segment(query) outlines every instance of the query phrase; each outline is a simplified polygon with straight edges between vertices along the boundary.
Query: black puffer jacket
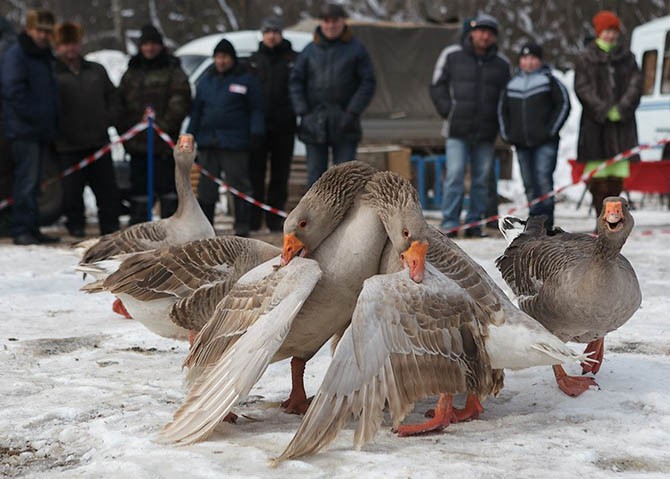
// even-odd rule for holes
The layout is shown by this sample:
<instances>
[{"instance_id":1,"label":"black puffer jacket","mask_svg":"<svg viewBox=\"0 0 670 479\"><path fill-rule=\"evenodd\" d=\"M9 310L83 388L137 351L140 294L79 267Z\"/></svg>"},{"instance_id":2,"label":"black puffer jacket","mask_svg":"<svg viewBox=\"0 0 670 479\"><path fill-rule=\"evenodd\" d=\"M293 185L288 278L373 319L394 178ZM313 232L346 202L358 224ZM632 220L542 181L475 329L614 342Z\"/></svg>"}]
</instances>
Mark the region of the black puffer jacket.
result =
<instances>
[{"instance_id":1,"label":"black puffer jacket","mask_svg":"<svg viewBox=\"0 0 670 479\"><path fill-rule=\"evenodd\" d=\"M299 55L290 77L290 93L294 110L302 119L298 136L303 142L316 144L335 143L341 141L359 141L362 135L360 116L373 98L375 87L375 79L374 68L368 53L363 44L354 38L348 26L338 40L330 41L323 36L318 26L313 41Z\"/></svg>"},{"instance_id":2,"label":"black puffer jacket","mask_svg":"<svg viewBox=\"0 0 670 479\"><path fill-rule=\"evenodd\" d=\"M575 91L583 107L578 144L578 162L585 162L591 160L605 160L638 144L635 111L640 102L641 90L641 75L633 54L621 46L606 54L593 42L587 46L583 54L576 61L574 85ZM612 122L607 119L608 110L616 105L621 115L621 122ZM637 156L631 160L638 160Z\"/></svg>"},{"instance_id":3,"label":"black puffer jacket","mask_svg":"<svg viewBox=\"0 0 670 479\"><path fill-rule=\"evenodd\" d=\"M508 61L498 53L496 45L491 46L483 57L478 57L474 51L469 35L461 44L451 46L443 50L436 64L433 80L430 90L431 97L438 113L448 121L448 136L469 141L493 141L498 132L497 106L500 94L510 78L510 67Z\"/></svg>"},{"instance_id":4,"label":"black puffer jacket","mask_svg":"<svg viewBox=\"0 0 670 479\"><path fill-rule=\"evenodd\" d=\"M249 59L250 70L257 76L262 86L264 95L266 131L291 134L295 132L296 120L289 94L289 77L297 56L289 41L285 39L274 48L270 48L261 42L257 51L253 53Z\"/></svg>"},{"instance_id":5,"label":"black puffer jacket","mask_svg":"<svg viewBox=\"0 0 670 479\"><path fill-rule=\"evenodd\" d=\"M545 65L530 73L521 71L510 80L500 97L499 108L500 136L507 142L522 148L531 148L553 141L557 141L559 137L558 133L569 115L570 109L570 100L566 89L559 80L554 77L549 66Z\"/></svg>"}]
</instances>

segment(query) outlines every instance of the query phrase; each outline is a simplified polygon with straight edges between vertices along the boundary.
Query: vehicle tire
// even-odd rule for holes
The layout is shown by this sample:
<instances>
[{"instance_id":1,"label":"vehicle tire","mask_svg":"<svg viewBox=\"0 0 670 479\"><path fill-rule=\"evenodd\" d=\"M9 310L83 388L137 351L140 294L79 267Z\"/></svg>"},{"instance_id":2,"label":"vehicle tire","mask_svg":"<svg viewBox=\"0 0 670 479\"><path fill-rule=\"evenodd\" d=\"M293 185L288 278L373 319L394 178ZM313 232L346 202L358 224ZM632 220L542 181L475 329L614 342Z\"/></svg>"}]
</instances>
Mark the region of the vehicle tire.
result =
<instances>
[{"instance_id":1,"label":"vehicle tire","mask_svg":"<svg viewBox=\"0 0 670 479\"><path fill-rule=\"evenodd\" d=\"M38 197L39 217L40 226L46 226L51 224L58 220L63 212L63 186L61 180L56 180L48 185L43 189L41 189ZM56 157L52 156L42 166L42 181L55 176L61 171Z\"/></svg>"}]
</instances>

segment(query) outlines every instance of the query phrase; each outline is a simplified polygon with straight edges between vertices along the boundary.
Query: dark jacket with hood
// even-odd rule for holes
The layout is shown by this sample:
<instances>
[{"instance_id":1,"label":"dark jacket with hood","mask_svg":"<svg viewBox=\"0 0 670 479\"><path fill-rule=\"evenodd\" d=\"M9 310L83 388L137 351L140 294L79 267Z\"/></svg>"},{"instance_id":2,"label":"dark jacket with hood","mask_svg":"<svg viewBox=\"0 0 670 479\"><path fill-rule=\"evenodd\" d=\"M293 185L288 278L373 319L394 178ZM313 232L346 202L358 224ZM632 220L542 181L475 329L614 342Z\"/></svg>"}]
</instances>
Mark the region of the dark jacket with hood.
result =
<instances>
[{"instance_id":1,"label":"dark jacket with hood","mask_svg":"<svg viewBox=\"0 0 670 479\"><path fill-rule=\"evenodd\" d=\"M641 75L633 54L622 46L617 46L609 53L604 52L592 41L576 62L574 85L575 91L583 107L581 119L578 146L578 162L609 159L617 154L638 144L635 111L640 102L641 92ZM613 123L607 119L608 112L612 106L617 106L622 120Z\"/></svg>"},{"instance_id":2,"label":"dark jacket with hood","mask_svg":"<svg viewBox=\"0 0 670 479\"><path fill-rule=\"evenodd\" d=\"M281 43L273 48L269 48L261 42L257 51L253 53L249 59L250 68L260 81L263 91L264 104L266 105L265 115L266 131L290 134L295 134L296 120L289 94L289 77L296 60L297 54L292 48L291 43L284 38Z\"/></svg>"},{"instance_id":3,"label":"dark jacket with hood","mask_svg":"<svg viewBox=\"0 0 670 479\"><path fill-rule=\"evenodd\" d=\"M532 148L546 143L558 141L559 137L559 132L570 112L570 100L566 89L561 82L554 77L548 65L543 65L535 71L527 73L521 70L512 78L503 91L500 98L498 111L501 137L507 142L522 148Z\"/></svg>"},{"instance_id":4,"label":"dark jacket with hood","mask_svg":"<svg viewBox=\"0 0 670 479\"><path fill-rule=\"evenodd\" d=\"M236 61L235 67L228 71L220 74L212 64L197 83L196 93L189 124L188 131L194 135L199 148L215 148L238 151L249 151L251 146L251 135L262 136L265 131L262 90L256 77Z\"/></svg>"},{"instance_id":5,"label":"dark jacket with hood","mask_svg":"<svg viewBox=\"0 0 670 479\"><path fill-rule=\"evenodd\" d=\"M354 38L348 25L341 36L335 40L326 40L318 26L314 34L314 40L299 54L290 77L290 95L296 114L302 117L299 133L299 138L306 143L318 144L335 143L342 141L359 141L362 136L360 116L373 98L376 83L373 64L364 45Z\"/></svg>"},{"instance_id":6,"label":"dark jacket with hood","mask_svg":"<svg viewBox=\"0 0 670 479\"><path fill-rule=\"evenodd\" d=\"M59 135L56 145L59 152L73 152L98 148L108 143L109 139L107 129L115 124L118 114L118 97L116 88L110 80L105 69L102 65L81 58L79 70L76 74L61 59L57 60L54 67L58 86L60 105L60 112Z\"/></svg>"},{"instance_id":7,"label":"dark jacket with hood","mask_svg":"<svg viewBox=\"0 0 670 479\"><path fill-rule=\"evenodd\" d=\"M475 54L470 36L466 36L462 44L453 45L443 50L436 64L430 94L438 114L448 121L447 136L468 141L494 141L498 131L497 105L502 90L510 79L510 66L508 60L498 53L497 45L492 45L482 57Z\"/></svg>"},{"instance_id":8,"label":"dark jacket with hood","mask_svg":"<svg viewBox=\"0 0 670 479\"><path fill-rule=\"evenodd\" d=\"M141 121L146 107L151 106L155 111L156 124L176 141L183 121L191 108L191 91L187 76L181 68L179 59L163 50L155 59L147 60L139 53L130 59L127 70L122 77L119 87L120 106L121 110L117 126L120 134ZM147 133L143 131L125 144L126 150L133 154L142 154L147 152ZM171 148L154 134L154 151L160 155L171 155Z\"/></svg>"},{"instance_id":9,"label":"dark jacket with hood","mask_svg":"<svg viewBox=\"0 0 670 479\"><path fill-rule=\"evenodd\" d=\"M50 48L39 48L28 34L23 31L18 37L18 41L6 51L3 58L2 73L3 118L6 138L11 139L18 139L36 141L52 141L57 135L57 88L52 66L53 58Z\"/></svg>"}]
</instances>

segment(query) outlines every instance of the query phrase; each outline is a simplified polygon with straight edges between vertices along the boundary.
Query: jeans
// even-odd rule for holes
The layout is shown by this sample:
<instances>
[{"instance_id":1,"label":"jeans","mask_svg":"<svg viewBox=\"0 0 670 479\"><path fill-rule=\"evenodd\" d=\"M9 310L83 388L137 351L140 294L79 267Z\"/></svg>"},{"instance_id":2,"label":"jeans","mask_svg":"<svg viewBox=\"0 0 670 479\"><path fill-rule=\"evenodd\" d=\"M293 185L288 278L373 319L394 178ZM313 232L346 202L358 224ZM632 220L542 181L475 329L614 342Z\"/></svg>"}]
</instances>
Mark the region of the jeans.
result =
<instances>
[{"instance_id":1,"label":"jeans","mask_svg":"<svg viewBox=\"0 0 670 479\"><path fill-rule=\"evenodd\" d=\"M328 157L329 147L332 148L333 164L335 165L354 160L355 159L358 142L352 141L341 141L341 142L330 144L306 144L306 153L308 176L308 187L311 187L327 169L328 165Z\"/></svg>"},{"instance_id":2,"label":"jeans","mask_svg":"<svg viewBox=\"0 0 670 479\"><path fill-rule=\"evenodd\" d=\"M553 173L555 169L557 160L558 144L557 140L531 148L517 148L516 151L523 183L528 201L532 200L550 192L553 190ZM546 226L549 228L553 227L554 219L554 196L536 204L530 208L529 215L533 216L546 215L547 219Z\"/></svg>"},{"instance_id":3,"label":"jeans","mask_svg":"<svg viewBox=\"0 0 670 479\"><path fill-rule=\"evenodd\" d=\"M22 234L33 233L39 230L39 221L38 198L42 164L47 161L51 153L49 145L38 141L26 140L13 140L11 146L14 163L14 198L12 235L16 237Z\"/></svg>"},{"instance_id":4,"label":"jeans","mask_svg":"<svg viewBox=\"0 0 670 479\"><path fill-rule=\"evenodd\" d=\"M443 190L442 212L443 216L442 228L446 230L459 226L464 194L464 180L466 165L470 165L471 184L470 189L470 199L465 223L475 222L481 220L486 210L489 199L489 190L488 183L493 163L494 147L494 142L481 142L471 143L455 138L449 138L446 143L446 175Z\"/></svg>"}]
</instances>

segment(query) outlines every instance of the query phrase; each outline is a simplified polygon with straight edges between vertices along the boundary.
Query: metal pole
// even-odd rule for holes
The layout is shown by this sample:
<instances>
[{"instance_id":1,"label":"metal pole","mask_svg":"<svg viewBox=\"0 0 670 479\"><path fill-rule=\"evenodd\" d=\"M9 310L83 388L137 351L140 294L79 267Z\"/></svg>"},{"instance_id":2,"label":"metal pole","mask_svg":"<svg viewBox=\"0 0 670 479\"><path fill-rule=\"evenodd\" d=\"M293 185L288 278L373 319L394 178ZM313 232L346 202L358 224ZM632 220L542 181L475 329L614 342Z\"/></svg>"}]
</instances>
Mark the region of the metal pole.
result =
<instances>
[{"instance_id":1,"label":"metal pole","mask_svg":"<svg viewBox=\"0 0 670 479\"><path fill-rule=\"evenodd\" d=\"M149 115L147 119L148 120L147 137L148 142L147 155L147 221L152 222L152 213L154 201L154 143L153 139L154 135L154 130L153 126L154 120L153 115Z\"/></svg>"}]
</instances>

